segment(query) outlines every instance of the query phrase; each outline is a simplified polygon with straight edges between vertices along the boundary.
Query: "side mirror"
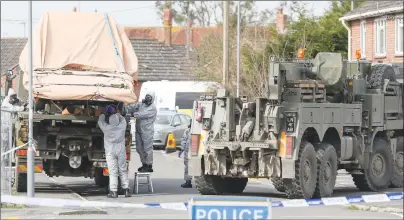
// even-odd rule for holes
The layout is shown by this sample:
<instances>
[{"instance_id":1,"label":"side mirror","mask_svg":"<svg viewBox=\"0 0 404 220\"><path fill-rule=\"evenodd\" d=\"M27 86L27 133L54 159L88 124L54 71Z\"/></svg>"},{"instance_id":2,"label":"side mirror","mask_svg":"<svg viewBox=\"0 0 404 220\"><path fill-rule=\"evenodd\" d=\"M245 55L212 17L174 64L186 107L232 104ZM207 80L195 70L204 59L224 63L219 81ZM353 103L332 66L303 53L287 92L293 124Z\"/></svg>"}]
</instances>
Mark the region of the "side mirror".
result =
<instances>
[{"instance_id":1,"label":"side mirror","mask_svg":"<svg viewBox=\"0 0 404 220\"><path fill-rule=\"evenodd\" d=\"M175 127L180 126L180 123L175 123L174 121L173 126Z\"/></svg>"}]
</instances>

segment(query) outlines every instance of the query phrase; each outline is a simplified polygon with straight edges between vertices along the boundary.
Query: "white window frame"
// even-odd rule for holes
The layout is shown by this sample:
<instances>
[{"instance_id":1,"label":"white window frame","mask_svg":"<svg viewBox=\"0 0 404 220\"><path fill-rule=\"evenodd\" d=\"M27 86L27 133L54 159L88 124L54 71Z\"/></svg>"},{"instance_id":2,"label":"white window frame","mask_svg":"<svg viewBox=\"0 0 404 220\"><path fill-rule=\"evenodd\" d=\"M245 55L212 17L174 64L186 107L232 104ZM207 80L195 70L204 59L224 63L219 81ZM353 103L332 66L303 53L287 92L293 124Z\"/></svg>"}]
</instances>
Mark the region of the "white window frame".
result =
<instances>
[{"instance_id":1,"label":"white window frame","mask_svg":"<svg viewBox=\"0 0 404 220\"><path fill-rule=\"evenodd\" d=\"M386 35L387 29L387 20L385 16L381 17L374 20L374 52L376 57L386 57L387 45L387 38L386 40L387 34ZM384 29L384 51L380 51L379 53L378 43L380 42L378 37L379 35L379 26L380 22L384 23L384 26L380 27L380 28Z\"/></svg>"},{"instance_id":2,"label":"white window frame","mask_svg":"<svg viewBox=\"0 0 404 220\"><path fill-rule=\"evenodd\" d=\"M366 58L366 20L362 20L360 23L360 46L361 54L361 58Z\"/></svg>"},{"instance_id":3,"label":"white window frame","mask_svg":"<svg viewBox=\"0 0 404 220\"><path fill-rule=\"evenodd\" d=\"M403 50L402 48L400 52L400 49L398 48L398 44L400 40L399 38L398 40L398 31L399 27L403 27L403 15L401 14L397 14L395 20L395 55L398 56L403 56ZM404 44L403 39L401 39L401 43L402 45ZM401 23L400 21L401 19ZM404 33L403 34L404 36Z\"/></svg>"}]
</instances>

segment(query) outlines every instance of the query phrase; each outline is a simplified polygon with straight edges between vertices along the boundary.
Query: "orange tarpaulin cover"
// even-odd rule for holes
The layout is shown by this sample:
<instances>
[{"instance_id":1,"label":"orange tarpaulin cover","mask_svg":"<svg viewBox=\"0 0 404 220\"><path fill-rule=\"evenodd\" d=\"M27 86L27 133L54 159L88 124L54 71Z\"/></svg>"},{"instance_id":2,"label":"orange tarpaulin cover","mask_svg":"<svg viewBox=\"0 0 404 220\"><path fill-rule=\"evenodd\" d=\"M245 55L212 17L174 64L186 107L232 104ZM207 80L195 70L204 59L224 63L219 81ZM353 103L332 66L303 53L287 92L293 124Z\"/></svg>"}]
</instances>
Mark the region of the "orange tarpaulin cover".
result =
<instances>
[{"instance_id":1,"label":"orange tarpaulin cover","mask_svg":"<svg viewBox=\"0 0 404 220\"><path fill-rule=\"evenodd\" d=\"M81 12L47 12L42 17L33 34L33 89L34 97L57 100L79 100L102 99L132 103L137 101L134 89L134 84L137 80L138 60L132 45L124 31L111 16L106 19L103 13ZM20 55L20 67L24 72L23 82L25 88L29 90L28 65L28 43ZM123 67L114 47L113 40L123 63ZM108 19L110 25L112 37L108 27ZM60 70L65 67L70 70Z\"/></svg>"}]
</instances>

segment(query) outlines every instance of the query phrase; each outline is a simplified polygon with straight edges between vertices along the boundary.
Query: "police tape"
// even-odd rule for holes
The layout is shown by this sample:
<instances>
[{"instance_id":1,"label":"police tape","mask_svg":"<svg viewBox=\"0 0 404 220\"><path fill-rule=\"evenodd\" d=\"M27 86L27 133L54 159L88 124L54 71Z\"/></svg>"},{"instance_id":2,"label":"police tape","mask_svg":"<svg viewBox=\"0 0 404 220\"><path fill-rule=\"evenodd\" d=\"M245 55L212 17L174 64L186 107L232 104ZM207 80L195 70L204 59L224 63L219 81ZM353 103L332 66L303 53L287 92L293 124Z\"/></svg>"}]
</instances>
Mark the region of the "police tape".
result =
<instances>
[{"instance_id":1,"label":"police tape","mask_svg":"<svg viewBox=\"0 0 404 220\"><path fill-rule=\"evenodd\" d=\"M31 206L45 206L52 207L75 208L83 207L90 208L161 208L171 210L188 210L188 202L157 203L151 203L137 204L121 202L97 201L69 200L71 199L42 198L38 197L32 198L28 197L5 195L1 195L1 203L7 203ZM300 199L272 201L271 202L273 208L302 207L322 206L345 205L351 205L367 203L383 202L398 201L403 200L403 192L392 192L394 193L379 194L354 196L334 197L318 199Z\"/></svg>"},{"instance_id":2,"label":"police tape","mask_svg":"<svg viewBox=\"0 0 404 220\"><path fill-rule=\"evenodd\" d=\"M28 142L19 146L9 150L1 154L1 158L2 157L10 153L18 150L24 147L29 144L30 144L30 141L28 141ZM35 154L36 152L36 147L35 149L36 142L34 139L34 144L32 145L31 146L34 152Z\"/></svg>"},{"instance_id":3,"label":"police tape","mask_svg":"<svg viewBox=\"0 0 404 220\"><path fill-rule=\"evenodd\" d=\"M14 151L16 151L24 147L30 143L28 142L20 146L9 150L1 154L2 157Z\"/></svg>"}]
</instances>

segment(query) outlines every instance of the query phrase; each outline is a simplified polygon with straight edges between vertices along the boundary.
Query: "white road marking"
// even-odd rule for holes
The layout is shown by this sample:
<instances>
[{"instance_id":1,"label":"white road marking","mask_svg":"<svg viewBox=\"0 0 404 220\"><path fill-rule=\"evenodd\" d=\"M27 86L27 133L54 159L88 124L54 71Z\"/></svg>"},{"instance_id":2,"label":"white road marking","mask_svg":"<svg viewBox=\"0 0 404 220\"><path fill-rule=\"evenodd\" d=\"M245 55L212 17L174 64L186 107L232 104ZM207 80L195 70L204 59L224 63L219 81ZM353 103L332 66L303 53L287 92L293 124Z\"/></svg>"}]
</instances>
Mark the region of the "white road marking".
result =
<instances>
[{"instance_id":1,"label":"white road marking","mask_svg":"<svg viewBox=\"0 0 404 220\"><path fill-rule=\"evenodd\" d=\"M77 193L65 185L59 182L53 178L51 177L48 178L52 181L53 181L53 182L61 187L64 187L65 188L71 193L78 198L83 201L90 201L88 200ZM98 207L94 207L98 210L103 212L107 212L107 211L102 209Z\"/></svg>"}]
</instances>

